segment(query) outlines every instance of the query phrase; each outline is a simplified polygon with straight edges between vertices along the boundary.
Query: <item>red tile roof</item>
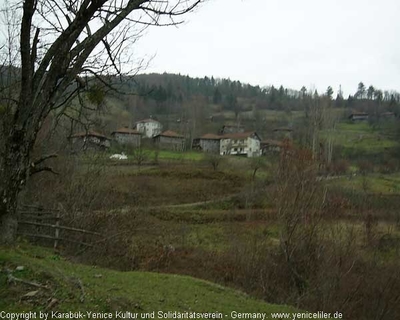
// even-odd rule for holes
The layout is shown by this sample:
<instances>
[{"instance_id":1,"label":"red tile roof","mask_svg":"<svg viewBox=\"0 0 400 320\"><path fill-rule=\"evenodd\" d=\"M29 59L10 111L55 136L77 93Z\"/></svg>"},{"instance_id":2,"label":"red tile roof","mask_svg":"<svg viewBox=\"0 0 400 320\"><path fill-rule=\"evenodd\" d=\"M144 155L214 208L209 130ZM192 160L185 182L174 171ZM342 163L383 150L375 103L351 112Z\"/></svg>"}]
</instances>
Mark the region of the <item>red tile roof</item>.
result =
<instances>
[{"instance_id":1,"label":"red tile roof","mask_svg":"<svg viewBox=\"0 0 400 320\"><path fill-rule=\"evenodd\" d=\"M264 140L260 142L261 146L269 146L267 145L274 146L283 146L283 142L282 141L272 140Z\"/></svg>"},{"instance_id":2,"label":"red tile roof","mask_svg":"<svg viewBox=\"0 0 400 320\"><path fill-rule=\"evenodd\" d=\"M184 137L175 132L171 130L166 130L168 131L165 131L158 135L159 136L169 137L180 138L184 138Z\"/></svg>"},{"instance_id":3,"label":"red tile roof","mask_svg":"<svg viewBox=\"0 0 400 320\"><path fill-rule=\"evenodd\" d=\"M159 121L149 118L147 119L145 119L137 121L136 123L140 123L153 122L158 122L159 124Z\"/></svg>"},{"instance_id":4,"label":"red tile roof","mask_svg":"<svg viewBox=\"0 0 400 320\"><path fill-rule=\"evenodd\" d=\"M200 137L200 139L211 140L217 140L221 139L221 136L210 133L206 134L204 134L204 135Z\"/></svg>"},{"instance_id":5,"label":"red tile roof","mask_svg":"<svg viewBox=\"0 0 400 320\"><path fill-rule=\"evenodd\" d=\"M71 135L71 138L78 137L85 137L89 136L96 137L104 139L109 139L106 136L95 131L89 131L85 132L81 132Z\"/></svg>"},{"instance_id":6,"label":"red tile roof","mask_svg":"<svg viewBox=\"0 0 400 320\"><path fill-rule=\"evenodd\" d=\"M232 128L244 128L244 127L243 125L231 124L224 124L223 127Z\"/></svg>"},{"instance_id":7,"label":"red tile roof","mask_svg":"<svg viewBox=\"0 0 400 320\"><path fill-rule=\"evenodd\" d=\"M128 134L142 134L139 131L132 129L127 128L123 127L125 128L120 128L113 132L111 133L113 134L117 133Z\"/></svg>"},{"instance_id":8,"label":"red tile roof","mask_svg":"<svg viewBox=\"0 0 400 320\"><path fill-rule=\"evenodd\" d=\"M221 137L221 138L232 139L245 139L252 136L253 135L257 135L256 132L252 131L251 132L235 133L226 134L222 136Z\"/></svg>"},{"instance_id":9,"label":"red tile roof","mask_svg":"<svg viewBox=\"0 0 400 320\"><path fill-rule=\"evenodd\" d=\"M273 129L274 132L281 131L292 132L293 130L292 128L282 127L278 128Z\"/></svg>"}]
</instances>

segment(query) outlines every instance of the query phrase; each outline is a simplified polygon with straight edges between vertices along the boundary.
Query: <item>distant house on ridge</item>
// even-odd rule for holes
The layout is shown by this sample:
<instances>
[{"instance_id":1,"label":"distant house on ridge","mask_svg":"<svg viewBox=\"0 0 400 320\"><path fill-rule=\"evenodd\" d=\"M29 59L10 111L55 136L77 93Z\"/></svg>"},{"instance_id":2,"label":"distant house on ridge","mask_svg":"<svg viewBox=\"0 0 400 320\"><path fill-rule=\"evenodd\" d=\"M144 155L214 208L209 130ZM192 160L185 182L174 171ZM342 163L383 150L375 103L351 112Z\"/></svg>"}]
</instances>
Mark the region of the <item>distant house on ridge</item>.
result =
<instances>
[{"instance_id":1,"label":"distant house on ridge","mask_svg":"<svg viewBox=\"0 0 400 320\"><path fill-rule=\"evenodd\" d=\"M395 113L393 112L383 112L385 113L381 113L380 116L381 119L395 119L396 117Z\"/></svg>"},{"instance_id":2,"label":"distant house on ridge","mask_svg":"<svg viewBox=\"0 0 400 320\"><path fill-rule=\"evenodd\" d=\"M281 127L273 129L273 134L275 139L277 140L281 140L286 138L288 139L292 139L293 129L289 127Z\"/></svg>"},{"instance_id":3,"label":"distant house on ridge","mask_svg":"<svg viewBox=\"0 0 400 320\"><path fill-rule=\"evenodd\" d=\"M370 118L369 117L368 113L363 112L359 112L355 111L356 112L352 112L352 114L348 117L351 121L355 122L366 121Z\"/></svg>"},{"instance_id":4,"label":"distant house on ridge","mask_svg":"<svg viewBox=\"0 0 400 320\"><path fill-rule=\"evenodd\" d=\"M244 131L244 127L241 125L223 125L221 129L219 130L219 134L222 135L234 133L243 133Z\"/></svg>"}]
</instances>

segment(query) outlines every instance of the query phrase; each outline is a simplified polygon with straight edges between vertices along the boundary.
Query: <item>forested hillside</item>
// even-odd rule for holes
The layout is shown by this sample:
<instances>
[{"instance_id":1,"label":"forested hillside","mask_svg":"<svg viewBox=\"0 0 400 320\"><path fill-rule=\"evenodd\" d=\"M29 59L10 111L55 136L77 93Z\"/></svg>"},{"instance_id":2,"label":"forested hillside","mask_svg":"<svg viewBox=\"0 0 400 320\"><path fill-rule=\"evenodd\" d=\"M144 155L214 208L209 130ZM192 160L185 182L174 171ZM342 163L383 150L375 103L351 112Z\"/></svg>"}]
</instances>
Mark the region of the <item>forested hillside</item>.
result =
<instances>
[{"instance_id":1,"label":"forested hillside","mask_svg":"<svg viewBox=\"0 0 400 320\"><path fill-rule=\"evenodd\" d=\"M354 94L344 97L340 89L335 94L331 86L327 88L325 92L318 92L304 86L298 90L289 88L269 86L263 87L246 84L236 80L222 79L212 77L196 78L181 75L165 74L141 74L131 78L125 78L119 79L118 92L109 92L108 97L108 113L102 119L101 124L103 131L110 131L121 126L133 126L134 122L143 118L154 117L163 123L165 129L175 130L189 138L209 132L216 133L219 127L224 124L242 124L246 130L255 130L267 138L274 127L303 127L304 123L303 115L310 115L310 108L315 105L321 109L328 108L340 119L346 119L353 111L370 113L369 122L379 122L382 113L387 112L399 113L400 93L393 91L386 91L374 88L373 84L367 87L361 81L354 90Z\"/></svg>"}]
</instances>

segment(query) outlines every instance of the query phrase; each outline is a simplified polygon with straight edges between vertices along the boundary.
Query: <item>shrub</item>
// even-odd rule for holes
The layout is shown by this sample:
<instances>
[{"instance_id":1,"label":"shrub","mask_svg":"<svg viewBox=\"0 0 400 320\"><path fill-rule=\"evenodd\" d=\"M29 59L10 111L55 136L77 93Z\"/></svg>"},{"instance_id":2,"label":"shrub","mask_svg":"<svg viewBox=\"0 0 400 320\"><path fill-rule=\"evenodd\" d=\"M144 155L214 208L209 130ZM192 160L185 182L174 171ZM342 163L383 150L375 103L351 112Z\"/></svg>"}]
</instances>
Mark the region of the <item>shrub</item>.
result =
<instances>
[{"instance_id":1,"label":"shrub","mask_svg":"<svg viewBox=\"0 0 400 320\"><path fill-rule=\"evenodd\" d=\"M392 173L398 171L399 167L399 162L398 160L394 158L391 158L386 161L380 166L379 171L382 173Z\"/></svg>"},{"instance_id":2,"label":"shrub","mask_svg":"<svg viewBox=\"0 0 400 320\"><path fill-rule=\"evenodd\" d=\"M328 173L329 173L336 175L343 175L347 173L349 169L350 165L348 160L344 159L341 159L334 161L329 165L328 164L327 169Z\"/></svg>"},{"instance_id":3,"label":"shrub","mask_svg":"<svg viewBox=\"0 0 400 320\"><path fill-rule=\"evenodd\" d=\"M374 167L373 163L367 160L360 160L358 163L358 167L361 174L365 174L370 173L374 171Z\"/></svg>"}]
</instances>

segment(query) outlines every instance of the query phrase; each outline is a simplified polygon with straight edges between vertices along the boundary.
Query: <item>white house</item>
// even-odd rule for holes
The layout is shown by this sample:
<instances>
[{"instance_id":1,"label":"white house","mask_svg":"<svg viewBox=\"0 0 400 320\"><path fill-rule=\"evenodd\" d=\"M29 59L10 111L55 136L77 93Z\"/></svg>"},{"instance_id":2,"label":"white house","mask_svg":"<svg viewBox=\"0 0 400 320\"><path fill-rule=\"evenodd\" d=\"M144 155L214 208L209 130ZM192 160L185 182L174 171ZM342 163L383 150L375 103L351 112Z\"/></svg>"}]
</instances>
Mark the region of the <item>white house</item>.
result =
<instances>
[{"instance_id":1,"label":"white house","mask_svg":"<svg viewBox=\"0 0 400 320\"><path fill-rule=\"evenodd\" d=\"M261 140L257 133L253 131L254 132L244 132L228 134L221 136L220 145L220 155L243 155L249 157L256 157L261 155L261 151L260 144Z\"/></svg>"},{"instance_id":2,"label":"white house","mask_svg":"<svg viewBox=\"0 0 400 320\"><path fill-rule=\"evenodd\" d=\"M162 124L159 122L153 119L146 119L136 122L136 130L144 135L144 136L148 138L152 138L160 134L162 130Z\"/></svg>"}]
</instances>

